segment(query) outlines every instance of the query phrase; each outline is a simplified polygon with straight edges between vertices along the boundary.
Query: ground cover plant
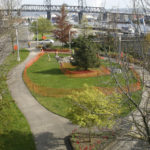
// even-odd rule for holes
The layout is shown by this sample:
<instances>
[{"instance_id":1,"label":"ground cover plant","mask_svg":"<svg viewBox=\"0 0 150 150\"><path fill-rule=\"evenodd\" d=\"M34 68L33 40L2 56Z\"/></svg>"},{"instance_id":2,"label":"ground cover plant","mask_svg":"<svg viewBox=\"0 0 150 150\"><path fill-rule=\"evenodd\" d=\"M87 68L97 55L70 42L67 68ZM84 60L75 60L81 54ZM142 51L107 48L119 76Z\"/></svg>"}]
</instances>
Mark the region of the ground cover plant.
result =
<instances>
[{"instance_id":1,"label":"ground cover plant","mask_svg":"<svg viewBox=\"0 0 150 150\"><path fill-rule=\"evenodd\" d=\"M17 52L16 52L13 54L9 55L5 61L0 67L0 96L1 94L0 103L0 150L35 150L35 147L32 134L31 133L30 128L25 118L16 105L12 98L8 89L6 81L7 79L7 74L12 68L18 64L19 64L17 61ZM21 63L27 57L29 53L28 51L24 49L25 50L20 50Z\"/></svg>"}]
</instances>

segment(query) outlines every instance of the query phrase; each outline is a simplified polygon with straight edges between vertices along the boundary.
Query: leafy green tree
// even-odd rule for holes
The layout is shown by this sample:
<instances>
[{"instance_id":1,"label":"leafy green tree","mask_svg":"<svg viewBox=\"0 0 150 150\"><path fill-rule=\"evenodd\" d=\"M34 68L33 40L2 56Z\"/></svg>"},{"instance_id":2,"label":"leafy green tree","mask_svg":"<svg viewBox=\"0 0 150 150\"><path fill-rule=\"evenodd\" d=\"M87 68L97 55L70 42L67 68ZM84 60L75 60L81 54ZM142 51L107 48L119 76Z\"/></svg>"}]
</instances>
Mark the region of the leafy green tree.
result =
<instances>
[{"instance_id":1,"label":"leafy green tree","mask_svg":"<svg viewBox=\"0 0 150 150\"><path fill-rule=\"evenodd\" d=\"M86 127L90 129L95 126L99 127L100 128L105 128L103 127L111 128L115 123L115 121L117 117L121 112L120 106L121 100L121 96L117 94L114 94L110 96L108 96L99 91L98 89L94 87L90 87L86 85L84 86L84 90L80 91L73 91L71 95L69 96L68 97L69 101L71 104L71 106L68 111L68 118L73 122L71 123L77 124L82 127Z\"/></svg>"},{"instance_id":2,"label":"leafy green tree","mask_svg":"<svg viewBox=\"0 0 150 150\"><path fill-rule=\"evenodd\" d=\"M93 43L91 39L86 38L82 36L81 36L79 37L73 41L73 43L72 44L74 48L75 46L75 53L73 57L74 57L74 61L76 61L72 64L75 65L82 69L83 68L84 70L88 70L88 68L92 68L99 67L100 63L100 61L97 55L97 48L95 44Z\"/></svg>"},{"instance_id":3,"label":"leafy green tree","mask_svg":"<svg viewBox=\"0 0 150 150\"><path fill-rule=\"evenodd\" d=\"M38 29L38 33L42 35L42 37L44 33L48 33L52 31L53 27L51 24L51 22L45 18L41 17L39 18L38 19L38 20L33 22L31 25L30 30L34 33L36 34L37 32Z\"/></svg>"},{"instance_id":4,"label":"leafy green tree","mask_svg":"<svg viewBox=\"0 0 150 150\"><path fill-rule=\"evenodd\" d=\"M90 34L90 30L93 28L89 26L88 21L88 20L84 14L81 21L81 25L80 25L82 29L82 32L83 36L87 36L86 37Z\"/></svg>"},{"instance_id":5,"label":"leafy green tree","mask_svg":"<svg viewBox=\"0 0 150 150\"><path fill-rule=\"evenodd\" d=\"M103 50L105 51L108 50L106 51L110 50L108 51L114 51L116 47L117 50L118 46L119 45L116 45L114 37L108 32L108 34L105 40L104 41L103 46ZM115 43L115 44L114 45L114 43ZM102 49L101 48L101 50L102 50Z\"/></svg>"}]
</instances>

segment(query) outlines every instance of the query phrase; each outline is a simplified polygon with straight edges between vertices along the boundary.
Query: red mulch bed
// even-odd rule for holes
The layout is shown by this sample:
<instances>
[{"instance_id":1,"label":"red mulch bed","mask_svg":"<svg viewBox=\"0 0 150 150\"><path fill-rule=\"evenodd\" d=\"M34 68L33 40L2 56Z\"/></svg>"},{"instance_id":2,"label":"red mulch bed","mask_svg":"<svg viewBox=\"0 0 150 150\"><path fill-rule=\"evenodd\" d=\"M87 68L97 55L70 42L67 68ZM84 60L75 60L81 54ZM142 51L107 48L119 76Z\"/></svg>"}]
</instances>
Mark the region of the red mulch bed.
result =
<instances>
[{"instance_id":1,"label":"red mulch bed","mask_svg":"<svg viewBox=\"0 0 150 150\"><path fill-rule=\"evenodd\" d=\"M73 130L71 135L70 136L70 140L71 146L73 150L102 150L114 142L116 138L117 135L118 134L112 131L104 131L100 133L91 134L91 142L89 139L89 135L88 133L78 132L76 128L75 130Z\"/></svg>"},{"instance_id":2,"label":"red mulch bed","mask_svg":"<svg viewBox=\"0 0 150 150\"><path fill-rule=\"evenodd\" d=\"M72 52L68 49L44 49L44 52L59 52L57 53L62 52L69 52L67 53Z\"/></svg>"},{"instance_id":3,"label":"red mulch bed","mask_svg":"<svg viewBox=\"0 0 150 150\"><path fill-rule=\"evenodd\" d=\"M61 71L66 75L70 77L80 77L78 78L85 77L93 77L105 75L110 75L110 71L107 67L103 66L99 66L101 67L97 70L76 70L72 71L68 69L70 68L63 67L65 66L64 63L61 63L60 66Z\"/></svg>"}]
</instances>

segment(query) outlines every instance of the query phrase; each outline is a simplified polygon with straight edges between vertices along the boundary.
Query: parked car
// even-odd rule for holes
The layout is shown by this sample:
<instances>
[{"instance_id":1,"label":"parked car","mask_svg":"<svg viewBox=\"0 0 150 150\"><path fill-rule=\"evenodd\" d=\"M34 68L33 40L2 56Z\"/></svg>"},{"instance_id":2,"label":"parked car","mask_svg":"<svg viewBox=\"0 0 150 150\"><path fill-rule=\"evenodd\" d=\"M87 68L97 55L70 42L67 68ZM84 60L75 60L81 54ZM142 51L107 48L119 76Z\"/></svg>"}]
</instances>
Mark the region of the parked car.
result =
<instances>
[{"instance_id":1,"label":"parked car","mask_svg":"<svg viewBox=\"0 0 150 150\"><path fill-rule=\"evenodd\" d=\"M46 44L53 44L54 42L54 40L50 39L45 39L47 40L43 40L38 43L43 45Z\"/></svg>"}]
</instances>

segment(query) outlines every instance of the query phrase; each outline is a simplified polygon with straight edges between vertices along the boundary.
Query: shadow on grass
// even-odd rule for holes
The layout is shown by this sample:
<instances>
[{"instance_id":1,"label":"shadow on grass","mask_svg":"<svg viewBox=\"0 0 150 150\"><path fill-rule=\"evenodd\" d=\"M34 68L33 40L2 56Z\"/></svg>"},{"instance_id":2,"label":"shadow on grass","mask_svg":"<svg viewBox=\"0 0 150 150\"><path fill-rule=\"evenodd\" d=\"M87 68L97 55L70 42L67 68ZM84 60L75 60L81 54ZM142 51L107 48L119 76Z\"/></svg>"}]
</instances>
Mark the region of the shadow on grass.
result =
<instances>
[{"instance_id":1,"label":"shadow on grass","mask_svg":"<svg viewBox=\"0 0 150 150\"><path fill-rule=\"evenodd\" d=\"M47 74L58 75L62 75L62 74L61 70L56 68L56 69L45 70L41 71L34 72L34 73L43 74Z\"/></svg>"},{"instance_id":2,"label":"shadow on grass","mask_svg":"<svg viewBox=\"0 0 150 150\"><path fill-rule=\"evenodd\" d=\"M21 132L17 131L7 131L7 132L0 134L0 150L35 150L35 146L32 134L28 133Z\"/></svg>"},{"instance_id":3,"label":"shadow on grass","mask_svg":"<svg viewBox=\"0 0 150 150\"><path fill-rule=\"evenodd\" d=\"M61 149L63 150L66 145L65 145L66 143L64 138L58 138L53 136L53 133L47 132L40 134L39 134L34 137L35 141L35 143L34 145L33 138L32 134L25 133L23 132L15 131L11 131L0 135L0 150L35 150L37 148L39 150L44 150L57 149ZM35 149L35 145L36 143L36 147Z\"/></svg>"}]
</instances>

